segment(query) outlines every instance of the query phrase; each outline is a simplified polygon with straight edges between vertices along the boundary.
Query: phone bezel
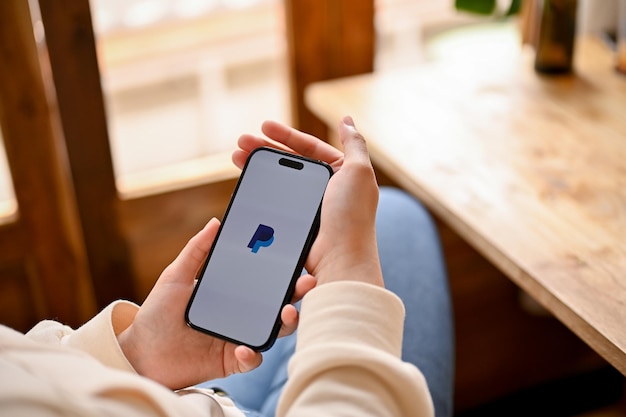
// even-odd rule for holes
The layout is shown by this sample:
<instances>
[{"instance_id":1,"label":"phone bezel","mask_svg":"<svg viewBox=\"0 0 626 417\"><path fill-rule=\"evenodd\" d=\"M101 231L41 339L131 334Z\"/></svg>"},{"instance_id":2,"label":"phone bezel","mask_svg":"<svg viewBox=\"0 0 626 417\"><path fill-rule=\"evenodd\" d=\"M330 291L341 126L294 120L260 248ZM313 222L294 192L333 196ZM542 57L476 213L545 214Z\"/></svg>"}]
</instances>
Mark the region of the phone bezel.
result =
<instances>
[{"instance_id":1,"label":"phone bezel","mask_svg":"<svg viewBox=\"0 0 626 417\"><path fill-rule=\"evenodd\" d=\"M196 298L196 294L212 255L236 197L249 165L254 155L259 152L268 151L278 154L286 158L290 158L309 163L319 164L329 171L328 182L333 174L333 168L325 162L266 146L254 149L248 156L223 216L222 221L204 263L197 276L197 281L185 310L185 321L190 328L237 345L245 345L256 351L266 351L275 343L282 323L280 316L283 307L290 302L294 292L296 282L300 275L319 229L321 210L324 194L322 196L302 250L280 306L278 314L266 341L259 345L251 345L242 341L234 339L222 334L215 332L193 323L190 319L189 314L192 305Z\"/></svg>"}]
</instances>

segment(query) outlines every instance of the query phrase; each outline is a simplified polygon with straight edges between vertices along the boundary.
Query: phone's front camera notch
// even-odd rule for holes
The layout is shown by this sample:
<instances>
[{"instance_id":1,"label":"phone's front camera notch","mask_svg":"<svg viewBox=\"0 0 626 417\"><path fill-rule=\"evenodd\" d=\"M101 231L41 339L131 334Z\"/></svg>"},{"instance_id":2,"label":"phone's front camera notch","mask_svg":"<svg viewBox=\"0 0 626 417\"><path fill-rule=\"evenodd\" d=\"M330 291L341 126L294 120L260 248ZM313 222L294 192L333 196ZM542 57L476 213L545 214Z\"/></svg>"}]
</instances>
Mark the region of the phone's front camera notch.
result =
<instances>
[{"instance_id":1,"label":"phone's front camera notch","mask_svg":"<svg viewBox=\"0 0 626 417\"><path fill-rule=\"evenodd\" d=\"M302 170L304 166L304 164L303 163L296 160L294 160L286 158L280 158L279 160L279 164L290 168L298 170Z\"/></svg>"}]
</instances>

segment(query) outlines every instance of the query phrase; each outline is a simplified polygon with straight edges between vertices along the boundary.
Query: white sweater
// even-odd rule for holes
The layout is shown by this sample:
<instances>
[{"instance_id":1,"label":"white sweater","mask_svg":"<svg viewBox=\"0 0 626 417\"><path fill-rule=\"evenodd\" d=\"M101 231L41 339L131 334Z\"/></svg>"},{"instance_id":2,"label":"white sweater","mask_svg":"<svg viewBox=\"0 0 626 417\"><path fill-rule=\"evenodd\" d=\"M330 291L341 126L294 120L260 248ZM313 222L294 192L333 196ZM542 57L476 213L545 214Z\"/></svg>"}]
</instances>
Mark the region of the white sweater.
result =
<instances>
[{"instance_id":1,"label":"white sweater","mask_svg":"<svg viewBox=\"0 0 626 417\"><path fill-rule=\"evenodd\" d=\"M400 360L404 311L401 301L389 291L369 285L347 281L322 285L309 292L302 302L296 352L289 365L289 379L279 402L277 416L433 416L433 410L430 396L424 378L417 368ZM215 395L209 390L192 388L175 392L137 374L124 356L115 337L133 321L138 307L130 302L119 301L110 305L76 331L55 321L43 321L25 335L0 325L0 416L178 416L243 416L228 398Z\"/></svg>"}]
</instances>

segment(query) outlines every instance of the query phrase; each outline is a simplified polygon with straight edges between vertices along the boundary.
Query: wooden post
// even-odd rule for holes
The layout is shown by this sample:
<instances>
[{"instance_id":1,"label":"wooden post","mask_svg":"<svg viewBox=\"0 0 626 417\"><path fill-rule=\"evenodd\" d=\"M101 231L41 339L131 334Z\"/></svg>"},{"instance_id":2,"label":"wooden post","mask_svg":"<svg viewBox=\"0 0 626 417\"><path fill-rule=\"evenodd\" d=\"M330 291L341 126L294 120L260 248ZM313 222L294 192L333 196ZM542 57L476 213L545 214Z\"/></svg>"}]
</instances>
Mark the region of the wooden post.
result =
<instances>
[{"instance_id":1,"label":"wooden post","mask_svg":"<svg viewBox=\"0 0 626 417\"><path fill-rule=\"evenodd\" d=\"M313 82L370 72L374 69L375 30L374 23L374 0L285 0L285 10L288 45L288 56L291 92L292 125L297 128L326 140L327 136L326 126L309 111L304 102L304 92L306 87Z\"/></svg>"},{"instance_id":2,"label":"wooden post","mask_svg":"<svg viewBox=\"0 0 626 417\"><path fill-rule=\"evenodd\" d=\"M46 35L46 41L57 100L81 225L89 262L89 266L98 305L102 307L117 298L133 299L135 295L131 270L129 252L121 231L118 216L119 204L109 142L107 124L90 9L89 0L40 0L39 4Z\"/></svg>"},{"instance_id":3,"label":"wooden post","mask_svg":"<svg viewBox=\"0 0 626 417\"><path fill-rule=\"evenodd\" d=\"M31 289L30 299L19 301L32 303L30 309L35 310L37 319L54 318L72 325L80 324L85 317L81 314L81 289L87 279L82 248L73 233L77 226L67 214L71 204L67 191L67 179L64 175L51 123L51 112L45 90L38 58L38 52L27 0L5 0L0 2L0 119L6 151L18 205L18 222L3 227L0 251L11 253L9 264L24 263L28 278L27 286Z\"/></svg>"}]
</instances>

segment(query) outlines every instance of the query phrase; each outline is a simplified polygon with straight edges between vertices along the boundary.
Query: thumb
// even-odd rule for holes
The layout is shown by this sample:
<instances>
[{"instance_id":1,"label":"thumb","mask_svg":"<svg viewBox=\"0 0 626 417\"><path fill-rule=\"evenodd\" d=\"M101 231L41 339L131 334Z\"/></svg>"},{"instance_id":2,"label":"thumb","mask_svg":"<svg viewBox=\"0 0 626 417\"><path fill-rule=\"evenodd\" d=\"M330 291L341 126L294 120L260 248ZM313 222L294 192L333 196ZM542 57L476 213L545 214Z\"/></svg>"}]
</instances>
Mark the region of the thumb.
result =
<instances>
[{"instance_id":1,"label":"thumb","mask_svg":"<svg viewBox=\"0 0 626 417\"><path fill-rule=\"evenodd\" d=\"M236 359L236 363L235 365L237 369L234 370L234 373L245 373L250 371L259 367L263 360L262 355L258 352L256 352L246 346L240 345L235 348L234 354Z\"/></svg>"},{"instance_id":2,"label":"thumb","mask_svg":"<svg viewBox=\"0 0 626 417\"><path fill-rule=\"evenodd\" d=\"M349 116L345 116L342 120L339 130L340 139L343 146L344 154L344 162L350 162L361 163L367 165L371 165L371 163L365 139L355 127L353 119Z\"/></svg>"},{"instance_id":3,"label":"thumb","mask_svg":"<svg viewBox=\"0 0 626 417\"><path fill-rule=\"evenodd\" d=\"M187 283L192 283L195 279L198 272L204 263L210 249L217 234L220 224L219 220L212 218L201 231L191 238L173 262L166 268L159 281Z\"/></svg>"}]
</instances>

